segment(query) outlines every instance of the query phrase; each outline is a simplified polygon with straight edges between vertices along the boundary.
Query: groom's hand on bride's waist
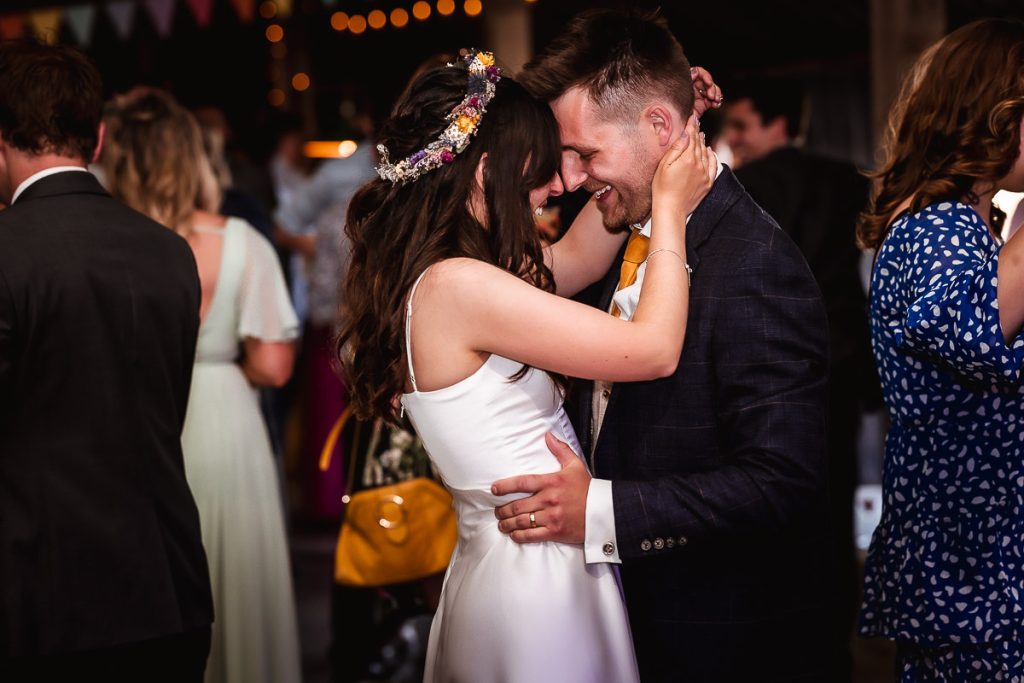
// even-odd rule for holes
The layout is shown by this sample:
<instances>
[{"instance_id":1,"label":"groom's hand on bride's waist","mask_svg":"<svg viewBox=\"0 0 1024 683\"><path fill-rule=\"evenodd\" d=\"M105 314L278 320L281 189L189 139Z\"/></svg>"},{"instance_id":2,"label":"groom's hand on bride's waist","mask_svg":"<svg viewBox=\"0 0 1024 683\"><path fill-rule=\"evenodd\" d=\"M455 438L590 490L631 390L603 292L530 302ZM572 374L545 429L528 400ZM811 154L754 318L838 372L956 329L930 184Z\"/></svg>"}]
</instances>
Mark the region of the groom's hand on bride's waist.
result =
<instances>
[{"instance_id":1,"label":"groom's hand on bride's waist","mask_svg":"<svg viewBox=\"0 0 1024 683\"><path fill-rule=\"evenodd\" d=\"M518 543L553 541L577 544L583 544L585 535L586 503L591 477L584 463L568 445L548 432L545 443L561 464L561 471L542 475L524 475L501 480L493 484L492 493L501 496L517 493L532 494L495 509L496 516L499 521L499 529Z\"/></svg>"}]
</instances>

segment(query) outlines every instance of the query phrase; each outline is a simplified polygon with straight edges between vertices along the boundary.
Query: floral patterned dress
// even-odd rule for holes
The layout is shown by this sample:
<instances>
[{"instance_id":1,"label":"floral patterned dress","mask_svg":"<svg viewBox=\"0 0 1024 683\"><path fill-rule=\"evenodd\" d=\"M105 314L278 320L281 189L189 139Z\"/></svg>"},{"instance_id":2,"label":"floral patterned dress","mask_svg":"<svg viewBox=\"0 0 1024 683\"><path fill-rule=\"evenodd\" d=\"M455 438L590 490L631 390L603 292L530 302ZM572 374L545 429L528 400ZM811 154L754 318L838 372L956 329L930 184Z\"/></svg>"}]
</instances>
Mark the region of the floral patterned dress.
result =
<instances>
[{"instance_id":1,"label":"floral patterned dress","mask_svg":"<svg viewBox=\"0 0 1024 683\"><path fill-rule=\"evenodd\" d=\"M899 642L902 681L1024 681L1024 649L1019 637L1024 631L1024 516L1024 419L1021 377L1024 337L1005 343L998 320L997 271L1001 247L977 212L963 203L941 202L897 219L879 252L872 280L871 315L873 345L892 425L888 436L883 479L884 511L868 554L860 628L863 635L889 637Z\"/></svg>"}]
</instances>

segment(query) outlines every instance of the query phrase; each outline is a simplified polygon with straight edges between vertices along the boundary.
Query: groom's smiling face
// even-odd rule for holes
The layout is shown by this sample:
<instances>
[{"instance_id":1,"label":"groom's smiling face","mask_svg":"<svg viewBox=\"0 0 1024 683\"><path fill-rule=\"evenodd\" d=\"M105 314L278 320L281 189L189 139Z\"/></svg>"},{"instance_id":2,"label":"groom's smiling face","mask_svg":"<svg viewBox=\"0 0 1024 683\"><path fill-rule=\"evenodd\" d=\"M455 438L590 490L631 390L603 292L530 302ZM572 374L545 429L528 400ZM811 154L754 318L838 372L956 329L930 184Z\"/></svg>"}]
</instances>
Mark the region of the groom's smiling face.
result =
<instances>
[{"instance_id":1,"label":"groom's smiling face","mask_svg":"<svg viewBox=\"0 0 1024 683\"><path fill-rule=\"evenodd\" d=\"M616 116L606 115L581 86L570 89L550 104L559 124L563 148L561 173L566 191L573 191L581 187L594 194L606 228L616 230L646 221L651 212L651 183L663 151L641 125L640 117L627 112L616 112Z\"/></svg>"}]
</instances>

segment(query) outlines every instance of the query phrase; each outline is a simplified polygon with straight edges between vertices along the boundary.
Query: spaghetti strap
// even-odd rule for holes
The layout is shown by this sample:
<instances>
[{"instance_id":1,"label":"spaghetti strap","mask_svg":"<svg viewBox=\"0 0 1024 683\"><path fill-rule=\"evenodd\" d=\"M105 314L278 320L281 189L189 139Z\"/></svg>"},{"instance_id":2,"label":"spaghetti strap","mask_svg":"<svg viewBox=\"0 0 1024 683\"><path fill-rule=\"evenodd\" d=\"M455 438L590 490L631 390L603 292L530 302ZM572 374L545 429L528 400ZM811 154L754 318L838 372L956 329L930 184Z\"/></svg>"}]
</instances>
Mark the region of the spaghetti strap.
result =
<instances>
[{"instance_id":1,"label":"spaghetti strap","mask_svg":"<svg viewBox=\"0 0 1024 683\"><path fill-rule=\"evenodd\" d=\"M413 365L411 345L411 329L412 307L413 298L417 288L422 280L429 270L429 266L417 279L410 290L406 305L405 331L406 349L406 353L410 380L414 392L418 392Z\"/></svg>"}]
</instances>

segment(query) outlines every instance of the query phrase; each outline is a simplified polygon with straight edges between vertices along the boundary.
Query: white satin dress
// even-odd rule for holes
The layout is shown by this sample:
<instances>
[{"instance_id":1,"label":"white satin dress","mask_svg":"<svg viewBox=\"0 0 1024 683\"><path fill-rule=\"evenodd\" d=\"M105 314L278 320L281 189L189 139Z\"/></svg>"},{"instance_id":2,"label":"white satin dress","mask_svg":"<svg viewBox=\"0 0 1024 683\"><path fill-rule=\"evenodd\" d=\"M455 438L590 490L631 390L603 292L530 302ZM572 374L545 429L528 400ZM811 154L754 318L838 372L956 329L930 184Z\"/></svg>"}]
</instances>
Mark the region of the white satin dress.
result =
<instances>
[{"instance_id":1,"label":"white satin dress","mask_svg":"<svg viewBox=\"0 0 1024 683\"><path fill-rule=\"evenodd\" d=\"M585 563L583 546L549 542L519 545L499 531L494 509L522 495L496 497L489 490L494 481L516 475L551 473L560 467L544 440L549 430L580 453L579 443L564 410L561 393L547 373L533 368L519 381L509 381L524 365L493 354L472 376L439 391L417 391L410 350L409 369L413 392L403 396L403 404L454 501L460 537L446 576L441 601L431 627L424 680L428 683L626 683L639 680L626 610L612 565ZM409 351L414 286L407 306L406 347Z\"/></svg>"}]
</instances>

